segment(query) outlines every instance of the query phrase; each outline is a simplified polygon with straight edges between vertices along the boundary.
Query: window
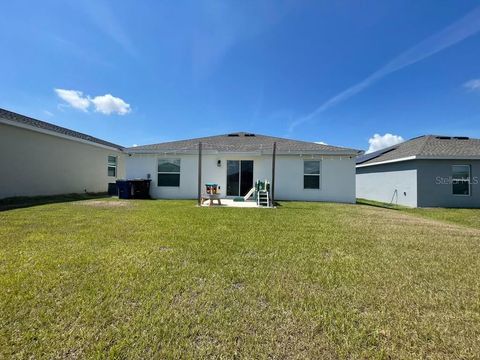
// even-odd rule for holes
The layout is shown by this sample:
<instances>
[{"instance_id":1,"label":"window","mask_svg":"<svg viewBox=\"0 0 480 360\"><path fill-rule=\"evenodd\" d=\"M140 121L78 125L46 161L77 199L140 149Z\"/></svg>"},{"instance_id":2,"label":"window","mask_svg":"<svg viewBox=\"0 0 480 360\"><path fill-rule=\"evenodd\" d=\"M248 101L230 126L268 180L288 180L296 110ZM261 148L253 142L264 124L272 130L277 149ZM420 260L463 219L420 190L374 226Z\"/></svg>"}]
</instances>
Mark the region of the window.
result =
<instances>
[{"instance_id":1,"label":"window","mask_svg":"<svg viewBox=\"0 0 480 360\"><path fill-rule=\"evenodd\" d=\"M320 189L320 161L316 160L317 161L304 161L304 189Z\"/></svg>"},{"instance_id":2,"label":"window","mask_svg":"<svg viewBox=\"0 0 480 360\"><path fill-rule=\"evenodd\" d=\"M117 175L117 157L115 156L108 156L108 163L107 168L108 176L112 177L116 177Z\"/></svg>"},{"instance_id":3,"label":"window","mask_svg":"<svg viewBox=\"0 0 480 360\"><path fill-rule=\"evenodd\" d=\"M166 187L180 187L180 159L160 159L158 162L158 179L157 186Z\"/></svg>"},{"instance_id":4,"label":"window","mask_svg":"<svg viewBox=\"0 0 480 360\"><path fill-rule=\"evenodd\" d=\"M470 195L470 171L471 173L470 165L452 165L452 193L455 195Z\"/></svg>"}]
</instances>

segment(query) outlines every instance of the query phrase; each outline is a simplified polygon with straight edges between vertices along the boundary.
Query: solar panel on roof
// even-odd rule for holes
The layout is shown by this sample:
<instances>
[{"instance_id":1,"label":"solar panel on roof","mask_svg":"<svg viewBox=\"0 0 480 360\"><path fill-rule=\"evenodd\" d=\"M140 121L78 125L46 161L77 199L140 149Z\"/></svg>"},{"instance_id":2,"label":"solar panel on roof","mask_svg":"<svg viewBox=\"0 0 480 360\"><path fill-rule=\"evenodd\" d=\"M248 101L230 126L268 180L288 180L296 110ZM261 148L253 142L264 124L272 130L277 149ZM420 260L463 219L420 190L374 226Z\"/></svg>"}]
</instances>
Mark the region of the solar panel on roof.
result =
<instances>
[{"instance_id":1,"label":"solar panel on roof","mask_svg":"<svg viewBox=\"0 0 480 360\"><path fill-rule=\"evenodd\" d=\"M383 149L370 153L359 156L356 159L356 164L360 164L368 161L378 157L392 151L397 149L399 147L389 147L391 148L387 148Z\"/></svg>"}]
</instances>

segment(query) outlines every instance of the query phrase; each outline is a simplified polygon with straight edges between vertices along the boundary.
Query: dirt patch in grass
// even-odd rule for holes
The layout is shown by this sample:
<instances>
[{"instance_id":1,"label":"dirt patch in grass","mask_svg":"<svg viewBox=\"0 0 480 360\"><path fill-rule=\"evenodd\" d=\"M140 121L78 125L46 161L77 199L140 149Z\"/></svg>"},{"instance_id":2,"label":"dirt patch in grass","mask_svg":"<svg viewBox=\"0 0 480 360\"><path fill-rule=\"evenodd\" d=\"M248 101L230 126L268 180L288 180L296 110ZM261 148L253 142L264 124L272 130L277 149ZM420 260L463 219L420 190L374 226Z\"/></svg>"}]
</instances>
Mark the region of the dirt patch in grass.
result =
<instances>
[{"instance_id":1,"label":"dirt patch in grass","mask_svg":"<svg viewBox=\"0 0 480 360\"><path fill-rule=\"evenodd\" d=\"M378 202L362 199L357 199L357 204L366 205L376 208L380 208L396 210L400 212L418 217L421 217L446 223L455 224L461 226L473 228L480 230L480 209L454 208L411 208L397 205Z\"/></svg>"},{"instance_id":2,"label":"dirt patch in grass","mask_svg":"<svg viewBox=\"0 0 480 360\"><path fill-rule=\"evenodd\" d=\"M79 205L97 207L115 207L113 208L122 207L127 207L132 206L132 203L128 201L124 201L120 200L118 201L98 200L92 200L88 201L82 201L75 204Z\"/></svg>"},{"instance_id":3,"label":"dirt patch in grass","mask_svg":"<svg viewBox=\"0 0 480 360\"><path fill-rule=\"evenodd\" d=\"M467 228L461 224L456 224L428 218L416 216L395 210L374 208L369 208L366 206L358 205L362 210L362 216L358 216L348 220L349 223L360 228L369 226L375 224L381 223L385 226L392 229L396 228L398 229L412 227L420 228L424 231L433 232L444 231L442 232L456 233L460 232L464 235L480 235L480 230L472 228Z\"/></svg>"}]
</instances>

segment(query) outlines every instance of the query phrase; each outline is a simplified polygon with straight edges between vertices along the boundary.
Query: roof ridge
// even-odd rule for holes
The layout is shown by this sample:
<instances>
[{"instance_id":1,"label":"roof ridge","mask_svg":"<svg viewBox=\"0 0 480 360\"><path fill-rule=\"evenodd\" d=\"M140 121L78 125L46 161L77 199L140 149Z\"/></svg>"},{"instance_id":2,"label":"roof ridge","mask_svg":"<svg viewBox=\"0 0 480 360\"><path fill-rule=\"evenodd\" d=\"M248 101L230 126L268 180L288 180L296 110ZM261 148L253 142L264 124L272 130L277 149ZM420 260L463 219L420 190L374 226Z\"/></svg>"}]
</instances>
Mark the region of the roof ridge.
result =
<instances>
[{"instance_id":1,"label":"roof ridge","mask_svg":"<svg viewBox=\"0 0 480 360\"><path fill-rule=\"evenodd\" d=\"M418 155L422 154L429 140L431 139L432 135L425 135L423 136L425 139L422 145L421 146L420 150L418 151L416 155Z\"/></svg>"}]
</instances>

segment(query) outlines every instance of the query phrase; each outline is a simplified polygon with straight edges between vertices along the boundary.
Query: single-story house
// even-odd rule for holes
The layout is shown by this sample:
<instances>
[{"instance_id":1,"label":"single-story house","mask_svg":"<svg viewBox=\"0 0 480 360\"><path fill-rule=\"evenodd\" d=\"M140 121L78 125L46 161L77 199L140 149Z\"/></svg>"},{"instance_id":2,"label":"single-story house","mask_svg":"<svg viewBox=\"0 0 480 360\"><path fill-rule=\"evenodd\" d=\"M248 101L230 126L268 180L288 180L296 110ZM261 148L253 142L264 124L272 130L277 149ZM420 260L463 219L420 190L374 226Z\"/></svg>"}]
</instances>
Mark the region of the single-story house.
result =
<instances>
[{"instance_id":1,"label":"single-story house","mask_svg":"<svg viewBox=\"0 0 480 360\"><path fill-rule=\"evenodd\" d=\"M177 199L191 199L197 197L199 185L199 166L201 170L201 183L215 183L220 185L221 196L229 198L243 196L253 187L256 180L272 181L273 148L276 143L274 190L276 200L329 201L351 203L355 203L355 164L356 150L320 144L312 142L299 141L243 132L192 139L126 148L126 178L151 178L150 195L154 198ZM199 144L201 144L201 156L199 157Z\"/></svg>"},{"instance_id":2,"label":"single-story house","mask_svg":"<svg viewBox=\"0 0 480 360\"><path fill-rule=\"evenodd\" d=\"M107 192L109 183L115 183L116 179L125 177L124 155L121 146L84 134L2 109L0 111L0 198L20 196L54 195L72 193L94 193Z\"/></svg>"},{"instance_id":3,"label":"single-story house","mask_svg":"<svg viewBox=\"0 0 480 360\"><path fill-rule=\"evenodd\" d=\"M478 184L480 172L480 139L474 139L466 137L458 137L427 135L418 137L373 153L358 156L356 162L356 187L357 197L377 201L397 204L412 207L453 207L476 208L480 207L480 185Z\"/></svg>"}]
</instances>

